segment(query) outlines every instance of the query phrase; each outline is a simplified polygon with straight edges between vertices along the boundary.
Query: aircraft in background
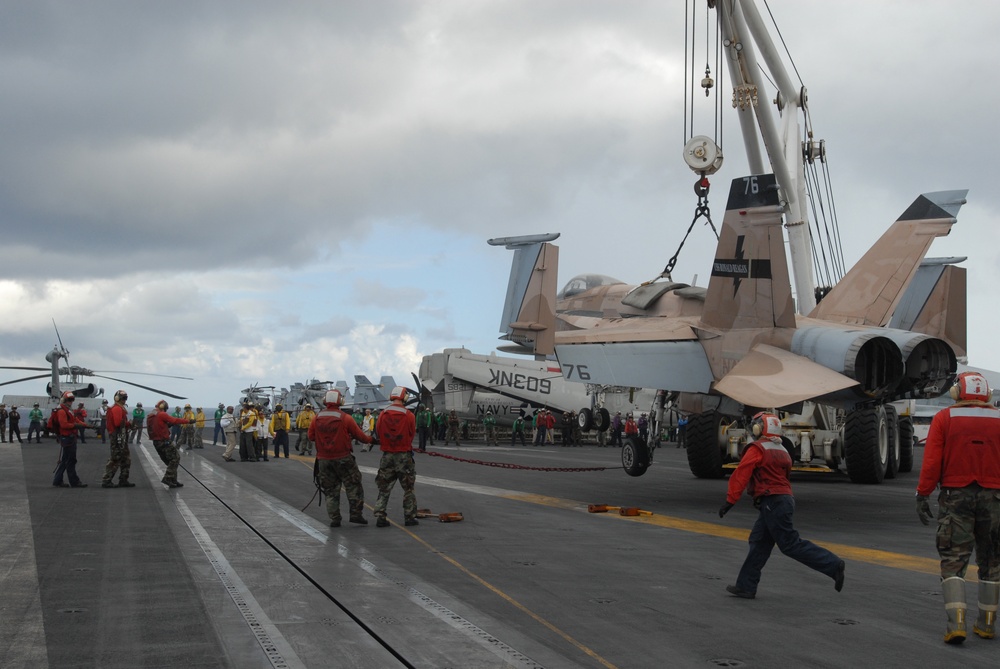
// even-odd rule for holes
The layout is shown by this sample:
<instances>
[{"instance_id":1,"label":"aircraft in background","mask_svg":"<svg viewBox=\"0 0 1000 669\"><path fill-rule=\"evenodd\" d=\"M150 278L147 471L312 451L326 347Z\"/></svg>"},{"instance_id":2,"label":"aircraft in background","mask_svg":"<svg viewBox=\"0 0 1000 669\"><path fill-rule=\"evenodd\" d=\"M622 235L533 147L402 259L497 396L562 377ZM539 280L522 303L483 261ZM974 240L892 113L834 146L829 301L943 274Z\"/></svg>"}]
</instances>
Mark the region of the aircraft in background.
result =
<instances>
[{"instance_id":1,"label":"aircraft in background","mask_svg":"<svg viewBox=\"0 0 1000 669\"><path fill-rule=\"evenodd\" d=\"M558 362L475 354L463 348L450 348L423 358L418 380L436 411L455 411L463 418L480 420L488 410L497 418L498 424L510 425L518 415L533 409L547 408L556 412L575 412L581 429L605 431L610 425L612 413L619 411L623 414L649 412L653 403L654 393L640 389L622 388L592 388L564 380Z\"/></svg>"},{"instance_id":2,"label":"aircraft in background","mask_svg":"<svg viewBox=\"0 0 1000 669\"><path fill-rule=\"evenodd\" d=\"M294 418L301 409L308 403L317 411L324 406L326 392L331 389L339 390L346 406L351 404L352 396L345 380L339 380L334 382L311 379L304 383L295 381L289 388L282 388L275 401L276 404L281 404Z\"/></svg>"},{"instance_id":3,"label":"aircraft in background","mask_svg":"<svg viewBox=\"0 0 1000 669\"><path fill-rule=\"evenodd\" d=\"M389 394L396 384L392 376L382 376L377 384L371 382L366 375L355 375L355 388L353 398L349 405L345 402L344 406L348 406L361 410L370 409L374 411L383 409L390 404Z\"/></svg>"}]
</instances>

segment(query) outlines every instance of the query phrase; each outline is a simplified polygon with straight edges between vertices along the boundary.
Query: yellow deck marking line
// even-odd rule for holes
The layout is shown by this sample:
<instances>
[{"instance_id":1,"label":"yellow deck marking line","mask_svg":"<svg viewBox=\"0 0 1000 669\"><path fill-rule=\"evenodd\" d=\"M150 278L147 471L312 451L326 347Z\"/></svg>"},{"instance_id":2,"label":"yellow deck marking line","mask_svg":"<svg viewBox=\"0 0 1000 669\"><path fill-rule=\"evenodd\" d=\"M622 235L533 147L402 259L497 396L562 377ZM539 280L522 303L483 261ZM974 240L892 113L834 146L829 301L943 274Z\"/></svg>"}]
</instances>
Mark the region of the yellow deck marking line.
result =
<instances>
[{"instance_id":1,"label":"yellow deck marking line","mask_svg":"<svg viewBox=\"0 0 1000 669\"><path fill-rule=\"evenodd\" d=\"M842 558L888 567L940 576L940 560L874 549L868 549L850 545L827 542L814 542L832 551ZM736 540L747 541L750 530L730 527L713 523L698 521L663 515L643 516L623 516L615 514L588 514L611 517L625 521L635 522L704 535ZM587 504L550 496L522 493L503 494L503 498L562 509L587 512ZM970 581L976 581L975 575L967 574L966 579Z\"/></svg>"},{"instance_id":2,"label":"yellow deck marking line","mask_svg":"<svg viewBox=\"0 0 1000 669\"><path fill-rule=\"evenodd\" d=\"M418 535L390 520L393 525L409 534L412 538L486 588L566 641L608 669L617 669L616 665L612 664L597 653L551 623L479 576L451 557L439 550Z\"/></svg>"}]
</instances>

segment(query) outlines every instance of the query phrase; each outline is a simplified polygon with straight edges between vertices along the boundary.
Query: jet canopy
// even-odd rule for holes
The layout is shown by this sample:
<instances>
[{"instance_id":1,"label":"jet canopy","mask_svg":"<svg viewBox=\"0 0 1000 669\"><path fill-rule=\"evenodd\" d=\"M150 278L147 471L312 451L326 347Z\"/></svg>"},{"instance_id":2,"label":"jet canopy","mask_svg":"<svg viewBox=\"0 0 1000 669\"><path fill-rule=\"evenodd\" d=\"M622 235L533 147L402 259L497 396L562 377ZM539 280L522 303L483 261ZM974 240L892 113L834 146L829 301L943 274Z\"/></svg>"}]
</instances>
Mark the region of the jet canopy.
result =
<instances>
[{"instance_id":1,"label":"jet canopy","mask_svg":"<svg viewBox=\"0 0 1000 669\"><path fill-rule=\"evenodd\" d=\"M574 277L567 283L557 296L557 299L565 299L594 288L619 284L623 284L624 282L609 276L600 274L582 274Z\"/></svg>"}]
</instances>

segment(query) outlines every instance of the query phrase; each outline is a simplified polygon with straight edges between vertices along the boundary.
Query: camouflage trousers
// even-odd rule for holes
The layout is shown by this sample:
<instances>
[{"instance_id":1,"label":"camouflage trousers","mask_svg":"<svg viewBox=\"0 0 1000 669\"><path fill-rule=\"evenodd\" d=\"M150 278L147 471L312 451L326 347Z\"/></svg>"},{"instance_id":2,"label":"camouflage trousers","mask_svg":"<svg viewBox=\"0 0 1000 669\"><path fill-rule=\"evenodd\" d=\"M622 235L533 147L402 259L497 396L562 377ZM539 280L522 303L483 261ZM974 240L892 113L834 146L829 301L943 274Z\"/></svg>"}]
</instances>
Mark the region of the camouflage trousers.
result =
<instances>
[{"instance_id":1,"label":"camouflage trousers","mask_svg":"<svg viewBox=\"0 0 1000 669\"><path fill-rule=\"evenodd\" d=\"M123 429L115 432L110 435L110 458L106 466L103 479L103 483L111 483L116 473L120 468L119 483L127 483L129 479L131 460L127 430Z\"/></svg>"},{"instance_id":2,"label":"camouflage trousers","mask_svg":"<svg viewBox=\"0 0 1000 669\"><path fill-rule=\"evenodd\" d=\"M194 447L195 443L194 436L194 428L190 425L184 425L181 429L179 441L179 446L187 446L189 449Z\"/></svg>"},{"instance_id":3,"label":"camouflage trousers","mask_svg":"<svg viewBox=\"0 0 1000 669\"><path fill-rule=\"evenodd\" d=\"M162 480L165 481L177 481L177 470L180 459L180 454L176 445L169 440L155 440L153 444L160 458L166 466L166 472Z\"/></svg>"},{"instance_id":4,"label":"camouflage trousers","mask_svg":"<svg viewBox=\"0 0 1000 669\"><path fill-rule=\"evenodd\" d=\"M376 483L379 493L374 509L375 518L386 518L386 509L392 489L398 479L403 490L403 504L404 518L408 520L416 518L417 504L414 489L416 473L413 455L411 451L405 452L383 452L376 478Z\"/></svg>"},{"instance_id":5,"label":"camouflage trousers","mask_svg":"<svg viewBox=\"0 0 1000 669\"><path fill-rule=\"evenodd\" d=\"M444 445L448 445L449 442L453 440L456 445L460 445L459 438L459 429L458 425L448 425L446 436L444 441Z\"/></svg>"},{"instance_id":6,"label":"camouflage trousers","mask_svg":"<svg viewBox=\"0 0 1000 669\"><path fill-rule=\"evenodd\" d=\"M344 458L335 460L317 459L319 483L321 490L327 497L327 511L331 521L341 521L340 500L340 492L342 484L348 500L350 517L358 517L363 514L364 504L364 495L361 474L358 468L355 457L351 454Z\"/></svg>"},{"instance_id":7,"label":"camouflage trousers","mask_svg":"<svg viewBox=\"0 0 1000 669\"><path fill-rule=\"evenodd\" d=\"M979 581L1000 581L1000 489L987 489L974 484L963 488L943 488L938 496L939 508L937 535L937 546L941 561L941 579L958 576L964 578L972 552L975 547Z\"/></svg>"},{"instance_id":8,"label":"camouflage trousers","mask_svg":"<svg viewBox=\"0 0 1000 669\"><path fill-rule=\"evenodd\" d=\"M295 450L307 455L312 454L313 448L313 442L307 437L307 431L303 429L304 430L299 430L297 440L295 446Z\"/></svg>"},{"instance_id":9,"label":"camouflage trousers","mask_svg":"<svg viewBox=\"0 0 1000 669\"><path fill-rule=\"evenodd\" d=\"M487 426L485 429L485 441L487 444L491 443L495 446L498 446L497 439L496 430L495 426Z\"/></svg>"}]
</instances>

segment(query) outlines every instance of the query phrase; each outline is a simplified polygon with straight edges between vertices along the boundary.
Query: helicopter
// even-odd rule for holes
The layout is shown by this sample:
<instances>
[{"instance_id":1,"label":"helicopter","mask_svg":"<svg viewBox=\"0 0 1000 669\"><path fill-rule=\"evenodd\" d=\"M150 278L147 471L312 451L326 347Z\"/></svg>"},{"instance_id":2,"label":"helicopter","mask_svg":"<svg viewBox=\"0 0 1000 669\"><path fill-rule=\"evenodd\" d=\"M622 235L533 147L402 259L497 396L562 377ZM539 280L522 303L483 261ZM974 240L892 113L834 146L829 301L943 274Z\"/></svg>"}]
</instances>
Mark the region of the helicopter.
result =
<instances>
[{"instance_id":1,"label":"helicopter","mask_svg":"<svg viewBox=\"0 0 1000 669\"><path fill-rule=\"evenodd\" d=\"M84 406L90 416L96 416L97 410L103 402L104 389L89 381L85 381L84 377L104 378L146 390L175 399L187 399L166 391L115 377L108 376L104 373L130 374L189 380L194 380L190 377L116 370L94 370L81 366L69 364L69 350L65 348L57 327L53 321L58 342L45 356L45 360L50 363L50 367L12 366L0 366L0 369L8 369L47 372L45 373L2 382L0 386L9 385L37 379L50 378L46 386L46 395L4 395L2 402L7 408L14 407L27 409L37 404L47 418L50 413L59 406L63 392L71 391ZM27 419L27 410L22 412L22 421ZM64 361L64 365L60 366L60 361Z\"/></svg>"},{"instance_id":2,"label":"helicopter","mask_svg":"<svg viewBox=\"0 0 1000 669\"><path fill-rule=\"evenodd\" d=\"M269 411L272 406L272 400L276 387L272 385L262 387L259 383L255 383L241 390L241 404L249 402L254 405L260 405Z\"/></svg>"}]
</instances>

